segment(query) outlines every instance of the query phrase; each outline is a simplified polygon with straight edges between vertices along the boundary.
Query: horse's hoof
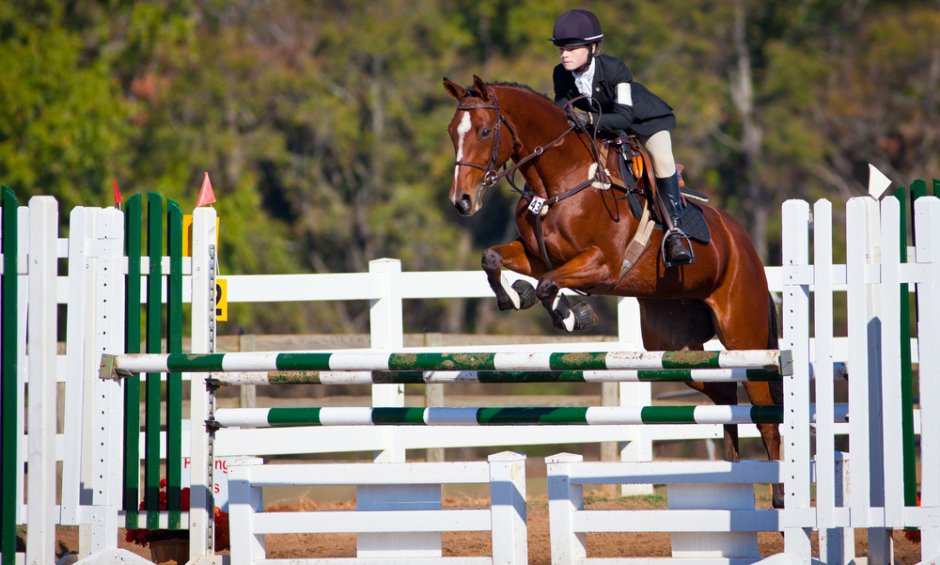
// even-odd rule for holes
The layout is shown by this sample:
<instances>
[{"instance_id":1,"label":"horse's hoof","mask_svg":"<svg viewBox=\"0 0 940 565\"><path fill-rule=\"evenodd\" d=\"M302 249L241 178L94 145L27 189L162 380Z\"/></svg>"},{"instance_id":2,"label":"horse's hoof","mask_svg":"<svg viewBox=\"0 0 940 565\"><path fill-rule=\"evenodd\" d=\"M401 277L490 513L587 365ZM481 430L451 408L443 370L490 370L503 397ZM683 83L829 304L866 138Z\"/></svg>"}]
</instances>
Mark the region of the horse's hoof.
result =
<instances>
[{"instance_id":1,"label":"horse's hoof","mask_svg":"<svg viewBox=\"0 0 940 565\"><path fill-rule=\"evenodd\" d=\"M560 294L556 296L552 309L550 311L554 328L571 333L576 330L576 319L574 314L566 297Z\"/></svg>"},{"instance_id":2,"label":"horse's hoof","mask_svg":"<svg viewBox=\"0 0 940 565\"><path fill-rule=\"evenodd\" d=\"M527 281L521 279L514 282L511 286L519 295L521 304L519 309L527 309L536 304L538 300L536 295L535 288Z\"/></svg>"},{"instance_id":3,"label":"horse's hoof","mask_svg":"<svg viewBox=\"0 0 940 565\"><path fill-rule=\"evenodd\" d=\"M581 302L571 305L570 307L575 316L575 330L584 330L595 325L598 320L598 318L592 307L587 302Z\"/></svg>"}]
</instances>

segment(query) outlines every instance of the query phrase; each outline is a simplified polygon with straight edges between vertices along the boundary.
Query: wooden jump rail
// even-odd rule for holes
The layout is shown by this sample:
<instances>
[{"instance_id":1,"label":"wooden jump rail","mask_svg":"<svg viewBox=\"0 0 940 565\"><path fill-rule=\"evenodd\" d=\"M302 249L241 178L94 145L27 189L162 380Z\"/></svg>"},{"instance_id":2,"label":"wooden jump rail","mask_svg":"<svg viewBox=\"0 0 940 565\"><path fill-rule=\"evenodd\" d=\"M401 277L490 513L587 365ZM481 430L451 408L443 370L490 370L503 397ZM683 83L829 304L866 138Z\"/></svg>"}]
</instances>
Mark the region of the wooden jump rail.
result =
<instances>
[{"instance_id":1,"label":"wooden jump rail","mask_svg":"<svg viewBox=\"0 0 940 565\"><path fill-rule=\"evenodd\" d=\"M783 423L783 407L746 405L731 406L699 405L695 406L593 407L428 407L310 407L217 409L208 424L213 429L229 427L260 428L306 426L504 426L527 425L614 425ZM848 421L847 405L837 404L834 408L835 421Z\"/></svg>"},{"instance_id":2,"label":"wooden jump rail","mask_svg":"<svg viewBox=\"0 0 940 565\"><path fill-rule=\"evenodd\" d=\"M145 373L254 371L450 371L454 370L511 371L626 370L671 369L713 369L728 368L772 370L784 375L792 374L792 361L788 352L776 350L738 350L730 351L636 352L516 353L387 353L373 352L245 352L210 354L146 354L102 355L99 377L107 378Z\"/></svg>"},{"instance_id":3,"label":"wooden jump rail","mask_svg":"<svg viewBox=\"0 0 940 565\"><path fill-rule=\"evenodd\" d=\"M652 369L648 370L586 370L564 371L243 371L212 373L206 382L213 386L278 385L311 384L316 385L424 384L476 383L497 384L546 383L662 382L724 382L781 381L783 376L777 371L758 369ZM846 379L849 373L845 362L834 362L833 379Z\"/></svg>"},{"instance_id":4,"label":"wooden jump rail","mask_svg":"<svg viewBox=\"0 0 940 565\"><path fill-rule=\"evenodd\" d=\"M340 385L385 384L422 384L479 383L493 384L544 383L665 382L723 382L780 381L782 377L779 372L760 369L655 369L651 370L612 370L538 371L290 371L211 373L210 383L220 386L233 385L265 385L298 384Z\"/></svg>"},{"instance_id":5,"label":"wooden jump rail","mask_svg":"<svg viewBox=\"0 0 940 565\"><path fill-rule=\"evenodd\" d=\"M569 425L708 424L782 423L784 409L780 406L704 406L601 407L319 407L260 408L254 409L219 409L215 411L214 424L219 427L345 426L442 426Z\"/></svg>"}]
</instances>

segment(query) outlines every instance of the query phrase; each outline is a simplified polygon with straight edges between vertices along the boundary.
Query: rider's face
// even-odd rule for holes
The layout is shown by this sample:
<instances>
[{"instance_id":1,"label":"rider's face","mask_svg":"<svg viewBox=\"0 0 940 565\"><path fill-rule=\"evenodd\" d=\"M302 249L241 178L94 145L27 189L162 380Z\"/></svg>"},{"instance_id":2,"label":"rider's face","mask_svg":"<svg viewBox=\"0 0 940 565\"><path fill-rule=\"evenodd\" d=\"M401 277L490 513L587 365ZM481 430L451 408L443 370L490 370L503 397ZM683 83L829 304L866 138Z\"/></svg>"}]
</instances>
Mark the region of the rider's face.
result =
<instances>
[{"instance_id":1,"label":"rider's face","mask_svg":"<svg viewBox=\"0 0 940 565\"><path fill-rule=\"evenodd\" d=\"M559 46L559 54L561 63L567 71L573 71L581 67L587 63L590 46L584 45L576 46Z\"/></svg>"}]
</instances>

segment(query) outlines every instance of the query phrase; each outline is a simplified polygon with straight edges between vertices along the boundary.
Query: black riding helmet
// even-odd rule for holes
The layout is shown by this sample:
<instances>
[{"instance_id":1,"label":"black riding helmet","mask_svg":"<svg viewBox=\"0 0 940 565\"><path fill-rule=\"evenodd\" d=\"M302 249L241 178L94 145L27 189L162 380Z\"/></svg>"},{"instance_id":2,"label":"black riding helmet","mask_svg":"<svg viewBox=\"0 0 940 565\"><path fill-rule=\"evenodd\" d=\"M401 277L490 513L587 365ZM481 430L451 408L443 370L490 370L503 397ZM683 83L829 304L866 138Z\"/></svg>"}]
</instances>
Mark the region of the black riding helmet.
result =
<instances>
[{"instance_id":1,"label":"black riding helmet","mask_svg":"<svg viewBox=\"0 0 940 565\"><path fill-rule=\"evenodd\" d=\"M592 12L582 9L574 9L565 12L559 16L555 23L552 36L549 40L555 45L561 47L566 46L587 45L601 42L603 35L599 20Z\"/></svg>"}]
</instances>

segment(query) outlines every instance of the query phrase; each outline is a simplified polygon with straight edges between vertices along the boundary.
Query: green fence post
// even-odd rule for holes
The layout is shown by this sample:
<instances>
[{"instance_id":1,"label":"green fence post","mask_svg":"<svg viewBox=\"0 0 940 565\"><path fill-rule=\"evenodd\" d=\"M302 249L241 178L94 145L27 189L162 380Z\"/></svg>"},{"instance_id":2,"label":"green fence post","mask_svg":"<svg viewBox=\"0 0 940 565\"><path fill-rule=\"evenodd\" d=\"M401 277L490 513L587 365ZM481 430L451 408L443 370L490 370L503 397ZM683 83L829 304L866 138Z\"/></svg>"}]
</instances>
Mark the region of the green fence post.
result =
<instances>
[{"instance_id":1,"label":"green fence post","mask_svg":"<svg viewBox=\"0 0 940 565\"><path fill-rule=\"evenodd\" d=\"M2 403L2 417L0 421L0 437L2 441L0 452L0 552L3 565L14 565L16 556L16 527L17 503L16 499L17 461L17 423L19 412L17 389L17 325L18 261L17 221L18 203L14 193L9 187L2 186L2 238L3 272L0 293L2 297L2 319L0 327L0 396Z\"/></svg>"},{"instance_id":2,"label":"green fence post","mask_svg":"<svg viewBox=\"0 0 940 565\"><path fill-rule=\"evenodd\" d=\"M147 251L149 267L147 279L147 297L146 346L147 353L161 353L163 332L162 296L163 216L163 199L159 193L147 193L148 208L147 221ZM147 529L159 529L160 452L161 373L147 373L146 382L145 435L144 474L144 500L147 513Z\"/></svg>"},{"instance_id":3,"label":"green fence post","mask_svg":"<svg viewBox=\"0 0 940 565\"><path fill-rule=\"evenodd\" d=\"M129 353L140 353L141 335L141 255L142 233L142 197L138 194L127 200L124 211L125 227L125 251L128 266L126 282L125 309L125 350ZM128 529L138 528L139 481L140 403L140 376L135 375L124 378L124 427L123 450L124 463L122 503L125 514L125 524Z\"/></svg>"},{"instance_id":4,"label":"green fence post","mask_svg":"<svg viewBox=\"0 0 940 565\"><path fill-rule=\"evenodd\" d=\"M178 529L181 523L180 513L182 509L180 500L182 464L182 375L179 371L167 374L166 430L167 444L167 508L169 512L169 529ZM170 258L170 270L168 280L167 316L168 320L167 335L167 353L181 353L183 334L182 327L183 287L182 258L183 252L182 243L183 217L178 203L168 199L167 204L167 253Z\"/></svg>"},{"instance_id":5,"label":"green fence post","mask_svg":"<svg viewBox=\"0 0 940 565\"><path fill-rule=\"evenodd\" d=\"M904 492L905 506L916 506L917 492L915 442L913 414L914 407L911 341L911 314L909 284L901 284L900 306L901 310L901 392L903 459ZM911 219L911 233L914 233L914 204L917 198L926 195L926 181L916 180L910 184L910 206L901 197L901 211L909 210ZM901 241L900 258L901 262L907 262L907 254L908 232L906 222L907 213L901 213Z\"/></svg>"}]
</instances>

